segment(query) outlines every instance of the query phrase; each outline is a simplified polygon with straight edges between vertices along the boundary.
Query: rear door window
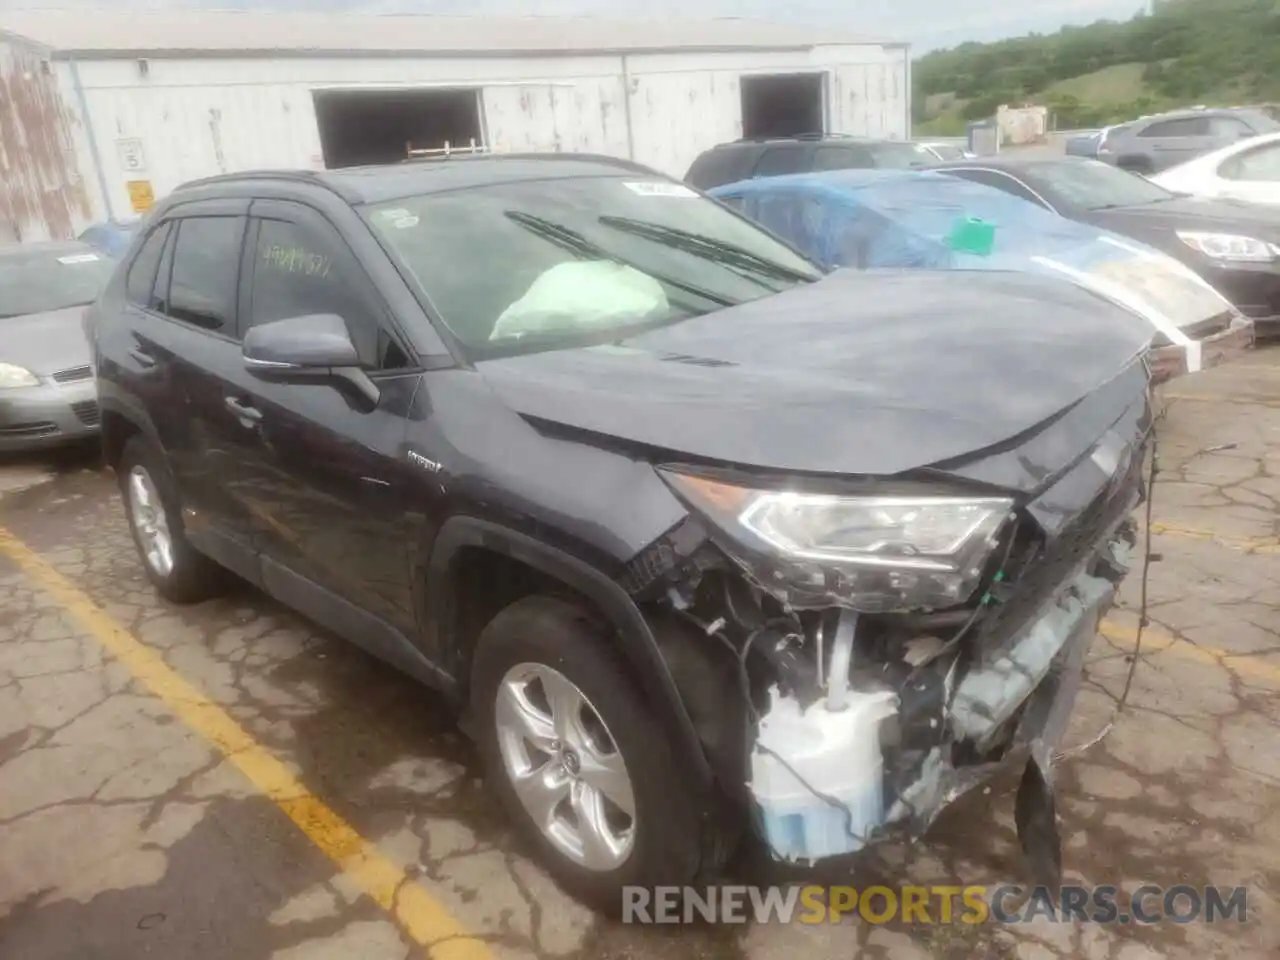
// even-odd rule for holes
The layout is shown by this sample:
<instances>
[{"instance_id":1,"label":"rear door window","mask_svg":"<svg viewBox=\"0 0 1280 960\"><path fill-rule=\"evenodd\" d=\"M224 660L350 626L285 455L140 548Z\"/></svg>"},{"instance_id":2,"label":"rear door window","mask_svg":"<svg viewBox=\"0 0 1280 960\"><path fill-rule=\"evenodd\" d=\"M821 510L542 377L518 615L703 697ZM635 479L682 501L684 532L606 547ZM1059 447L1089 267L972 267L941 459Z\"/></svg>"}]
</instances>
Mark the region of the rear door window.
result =
<instances>
[{"instance_id":1,"label":"rear door window","mask_svg":"<svg viewBox=\"0 0 1280 960\"><path fill-rule=\"evenodd\" d=\"M806 147L797 144L768 147L764 152L756 166L753 176L758 178L806 172L808 153Z\"/></svg>"},{"instance_id":2,"label":"rear door window","mask_svg":"<svg viewBox=\"0 0 1280 960\"><path fill-rule=\"evenodd\" d=\"M821 146L816 149L812 166L813 171L824 171L846 169L865 169L875 166L872 156L865 148L845 145L840 146Z\"/></svg>"},{"instance_id":3,"label":"rear door window","mask_svg":"<svg viewBox=\"0 0 1280 960\"><path fill-rule=\"evenodd\" d=\"M1188 117L1154 122L1139 132L1138 136L1145 139L1170 139L1207 136L1211 133L1210 119L1206 117Z\"/></svg>"},{"instance_id":4,"label":"rear door window","mask_svg":"<svg viewBox=\"0 0 1280 960\"><path fill-rule=\"evenodd\" d=\"M174 319L208 330L231 335L235 333L238 272L246 219L238 216L197 216L179 220L169 284L169 295L166 314Z\"/></svg>"},{"instance_id":5,"label":"rear door window","mask_svg":"<svg viewBox=\"0 0 1280 960\"><path fill-rule=\"evenodd\" d=\"M1238 117L1227 115L1219 115L1211 118L1211 131L1213 136L1224 139L1240 139L1253 136L1256 132L1252 127Z\"/></svg>"},{"instance_id":6,"label":"rear door window","mask_svg":"<svg viewBox=\"0 0 1280 960\"><path fill-rule=\"evenodd\" d=\"M126 284L126 296L129 302L145 309L154 309L155 305L153 294L159 267L171 227L170 223L163 223L149 235L128 269Z\"/></svg>"},{"instance_id":7,"label":"rear door window","mask_svg":"<svg viewBox=\"0 0 1280 960\"><path fill-rule=\"evenodd\" d=\"M752 147L725 147L706 151L695 160L685 177L686 182L699 189L704 191L749 178L752 162L757 154Z\"/></svg>"}]
</instances>

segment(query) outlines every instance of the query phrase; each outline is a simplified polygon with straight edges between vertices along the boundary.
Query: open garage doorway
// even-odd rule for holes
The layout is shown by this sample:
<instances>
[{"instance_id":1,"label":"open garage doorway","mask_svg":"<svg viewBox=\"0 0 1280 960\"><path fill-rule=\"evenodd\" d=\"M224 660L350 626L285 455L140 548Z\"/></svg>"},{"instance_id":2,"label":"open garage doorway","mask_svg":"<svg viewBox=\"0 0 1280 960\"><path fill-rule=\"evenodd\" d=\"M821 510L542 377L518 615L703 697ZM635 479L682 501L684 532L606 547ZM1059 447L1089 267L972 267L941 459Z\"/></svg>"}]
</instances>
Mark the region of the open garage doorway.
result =
<instances>
[{"instance_id":1,"label":"open garage doorway","mask_svg":"<svg viewBox=\"0 0 1280 960\"><path fill-rule=\"evenodd\" d=\"M317 90L313 94L325 166L330 169L359 165L397 163L405 160L415 151L452 149L467 150L483 144L479 89L352 90Z\"/></svg>"},{"instance_id":2,"label":"open garage doorway","mask_svg":"<svg viewBox=\"0 0 1280 960\"><path fill-rule=\"evenodd\" d=\"M741 81L741 100L743 137L749 139L767 139L826 133L826 75L821 73L802 74L742 76Z\"/></svg>"}]
</instances>

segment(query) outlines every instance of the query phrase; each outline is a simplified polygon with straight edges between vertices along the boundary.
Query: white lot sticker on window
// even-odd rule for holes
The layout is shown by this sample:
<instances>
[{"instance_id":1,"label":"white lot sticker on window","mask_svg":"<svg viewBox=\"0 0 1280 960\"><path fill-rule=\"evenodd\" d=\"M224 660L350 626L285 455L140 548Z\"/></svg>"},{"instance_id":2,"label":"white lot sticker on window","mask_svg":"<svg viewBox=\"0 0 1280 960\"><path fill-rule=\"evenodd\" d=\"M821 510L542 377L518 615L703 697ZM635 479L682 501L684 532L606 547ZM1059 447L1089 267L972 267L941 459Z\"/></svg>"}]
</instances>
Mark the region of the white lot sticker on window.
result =
<instances>
[{"instance_id":1,"label":"white lot sticker on window","mask_svg":"<svg viewBox=\"0 0 1280 960\"><path fill-rule=\"evenodd\" d=\"M406 219L412 217L411 211L400 208L394 208L380 211L379 216L387 220L396 221Z\"/></svg>"},{"instance_id":2,"label":"white lot sticker on window","mask_svg":"<svg viewBox=\"0 0 1280 960\"><path fill-rule=\"evenodd\" d=\"M406 229L414 227L420 222L418 216L406 215L394 221L393 226L398 229Z\"/></svg>"},{"instance_id":3,"label":"white lot sticker on window","mask_svg":"<svg viewBox=\"0 0 1280 960\"><path fill-rule=\"evenodd\" d=\"M98 261L99 257L96 254L88 253L61 257L57 259L61 264L71 265Z\"/></svg>"},{"instance_id":4,"label":"white lot sticker on window","mask_svg":"<svg viewBox=\"0 0 1280 960\"><path fill-rule=\"evenodd\" d=\"M624 185L638 195L656 197L695 198L699 195L693 190L680 184L660 181L646 181L642 182L628 182Z\"/></svg>"}]
</instances>

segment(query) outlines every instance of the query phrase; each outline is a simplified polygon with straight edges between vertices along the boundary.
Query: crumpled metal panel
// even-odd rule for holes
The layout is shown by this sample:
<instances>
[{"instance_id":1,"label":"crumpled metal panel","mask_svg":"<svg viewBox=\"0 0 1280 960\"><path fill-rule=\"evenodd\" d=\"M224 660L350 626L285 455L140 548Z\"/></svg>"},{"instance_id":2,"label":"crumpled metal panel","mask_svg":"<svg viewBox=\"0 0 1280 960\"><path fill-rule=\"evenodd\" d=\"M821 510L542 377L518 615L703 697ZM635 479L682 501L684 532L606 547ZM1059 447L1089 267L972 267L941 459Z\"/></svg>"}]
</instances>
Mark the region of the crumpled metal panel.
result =
<instances>
[{"instance_id":1,"label":"crumpled metal panel","mask_svg":"<svg viewBox=\"0 0 1280 960\"><path fill-rule=\"evenodd\" d=\"M74 116L60 96L55 75L37 55L20 46L0 42L0 242L73 238L77 221L87 219L91 212L88 194L77 164L72 136Z\"/></svg>"}]
</instances>

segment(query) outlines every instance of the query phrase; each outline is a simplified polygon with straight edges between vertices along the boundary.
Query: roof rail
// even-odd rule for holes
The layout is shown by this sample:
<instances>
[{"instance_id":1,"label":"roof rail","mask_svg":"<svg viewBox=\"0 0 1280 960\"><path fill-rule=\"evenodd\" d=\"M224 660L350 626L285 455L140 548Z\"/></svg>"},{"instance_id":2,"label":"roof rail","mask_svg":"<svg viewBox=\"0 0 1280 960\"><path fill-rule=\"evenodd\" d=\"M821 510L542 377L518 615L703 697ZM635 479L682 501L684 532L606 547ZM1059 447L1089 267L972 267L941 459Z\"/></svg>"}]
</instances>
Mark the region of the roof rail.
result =
<instances>
[{"instance_id":1,"label":"roof rail","mask_svg":"<svg viewBox=\"0 0 1280 960\"><path fill-rule=\"evenodd\" d=\"M733 143L757 143L803 141L814 141L826 139L845 139L849 135L834 133L810 132L785 136L763 136L741 137Z\"/></svg>"},{"instance_id":2,"label":"roof rail","mask_svg":"<svg viewBox=\"0 0 1280 960\"><path fill-rule=\"evenodd\" d=\"M473 136L467 145L457 145L446 139L440 148L414 148L411 141L406 142L406 160L437 158L449 158L455 154L471 155L476 154L487 154L492 152L492 148L478 141Z\"/></svg>"},{"instance_id":3,"label":"roof rail","mask_svg":"<svg viewBox=\"0 0 1280 960\"><path fill-rule=\"evenodd\" d=\"M435 164L445 162L453 163L518 161L523 160L584 162L599 163L650 176L667 176L646 165L626 158L602 154L579 152L544 152L534 151L512 152L497 150L471 152L467 148L446 154L441 151L426 152L421 156L414 156L398 163Z\"/></svg>"},{"instance_id":4,"label":"roof rail","mask_svg":"<svg viewBox=\"0 0 1280 960\"><path fill-rule=\"evenodd\" d=\"M227 182L254 179L279 180L325 184L316 172L307 170L265 169L263 170L247 170L213 175L185 182L177 186L174 190L181 190Z\"/></svg>"}]
</instances>

